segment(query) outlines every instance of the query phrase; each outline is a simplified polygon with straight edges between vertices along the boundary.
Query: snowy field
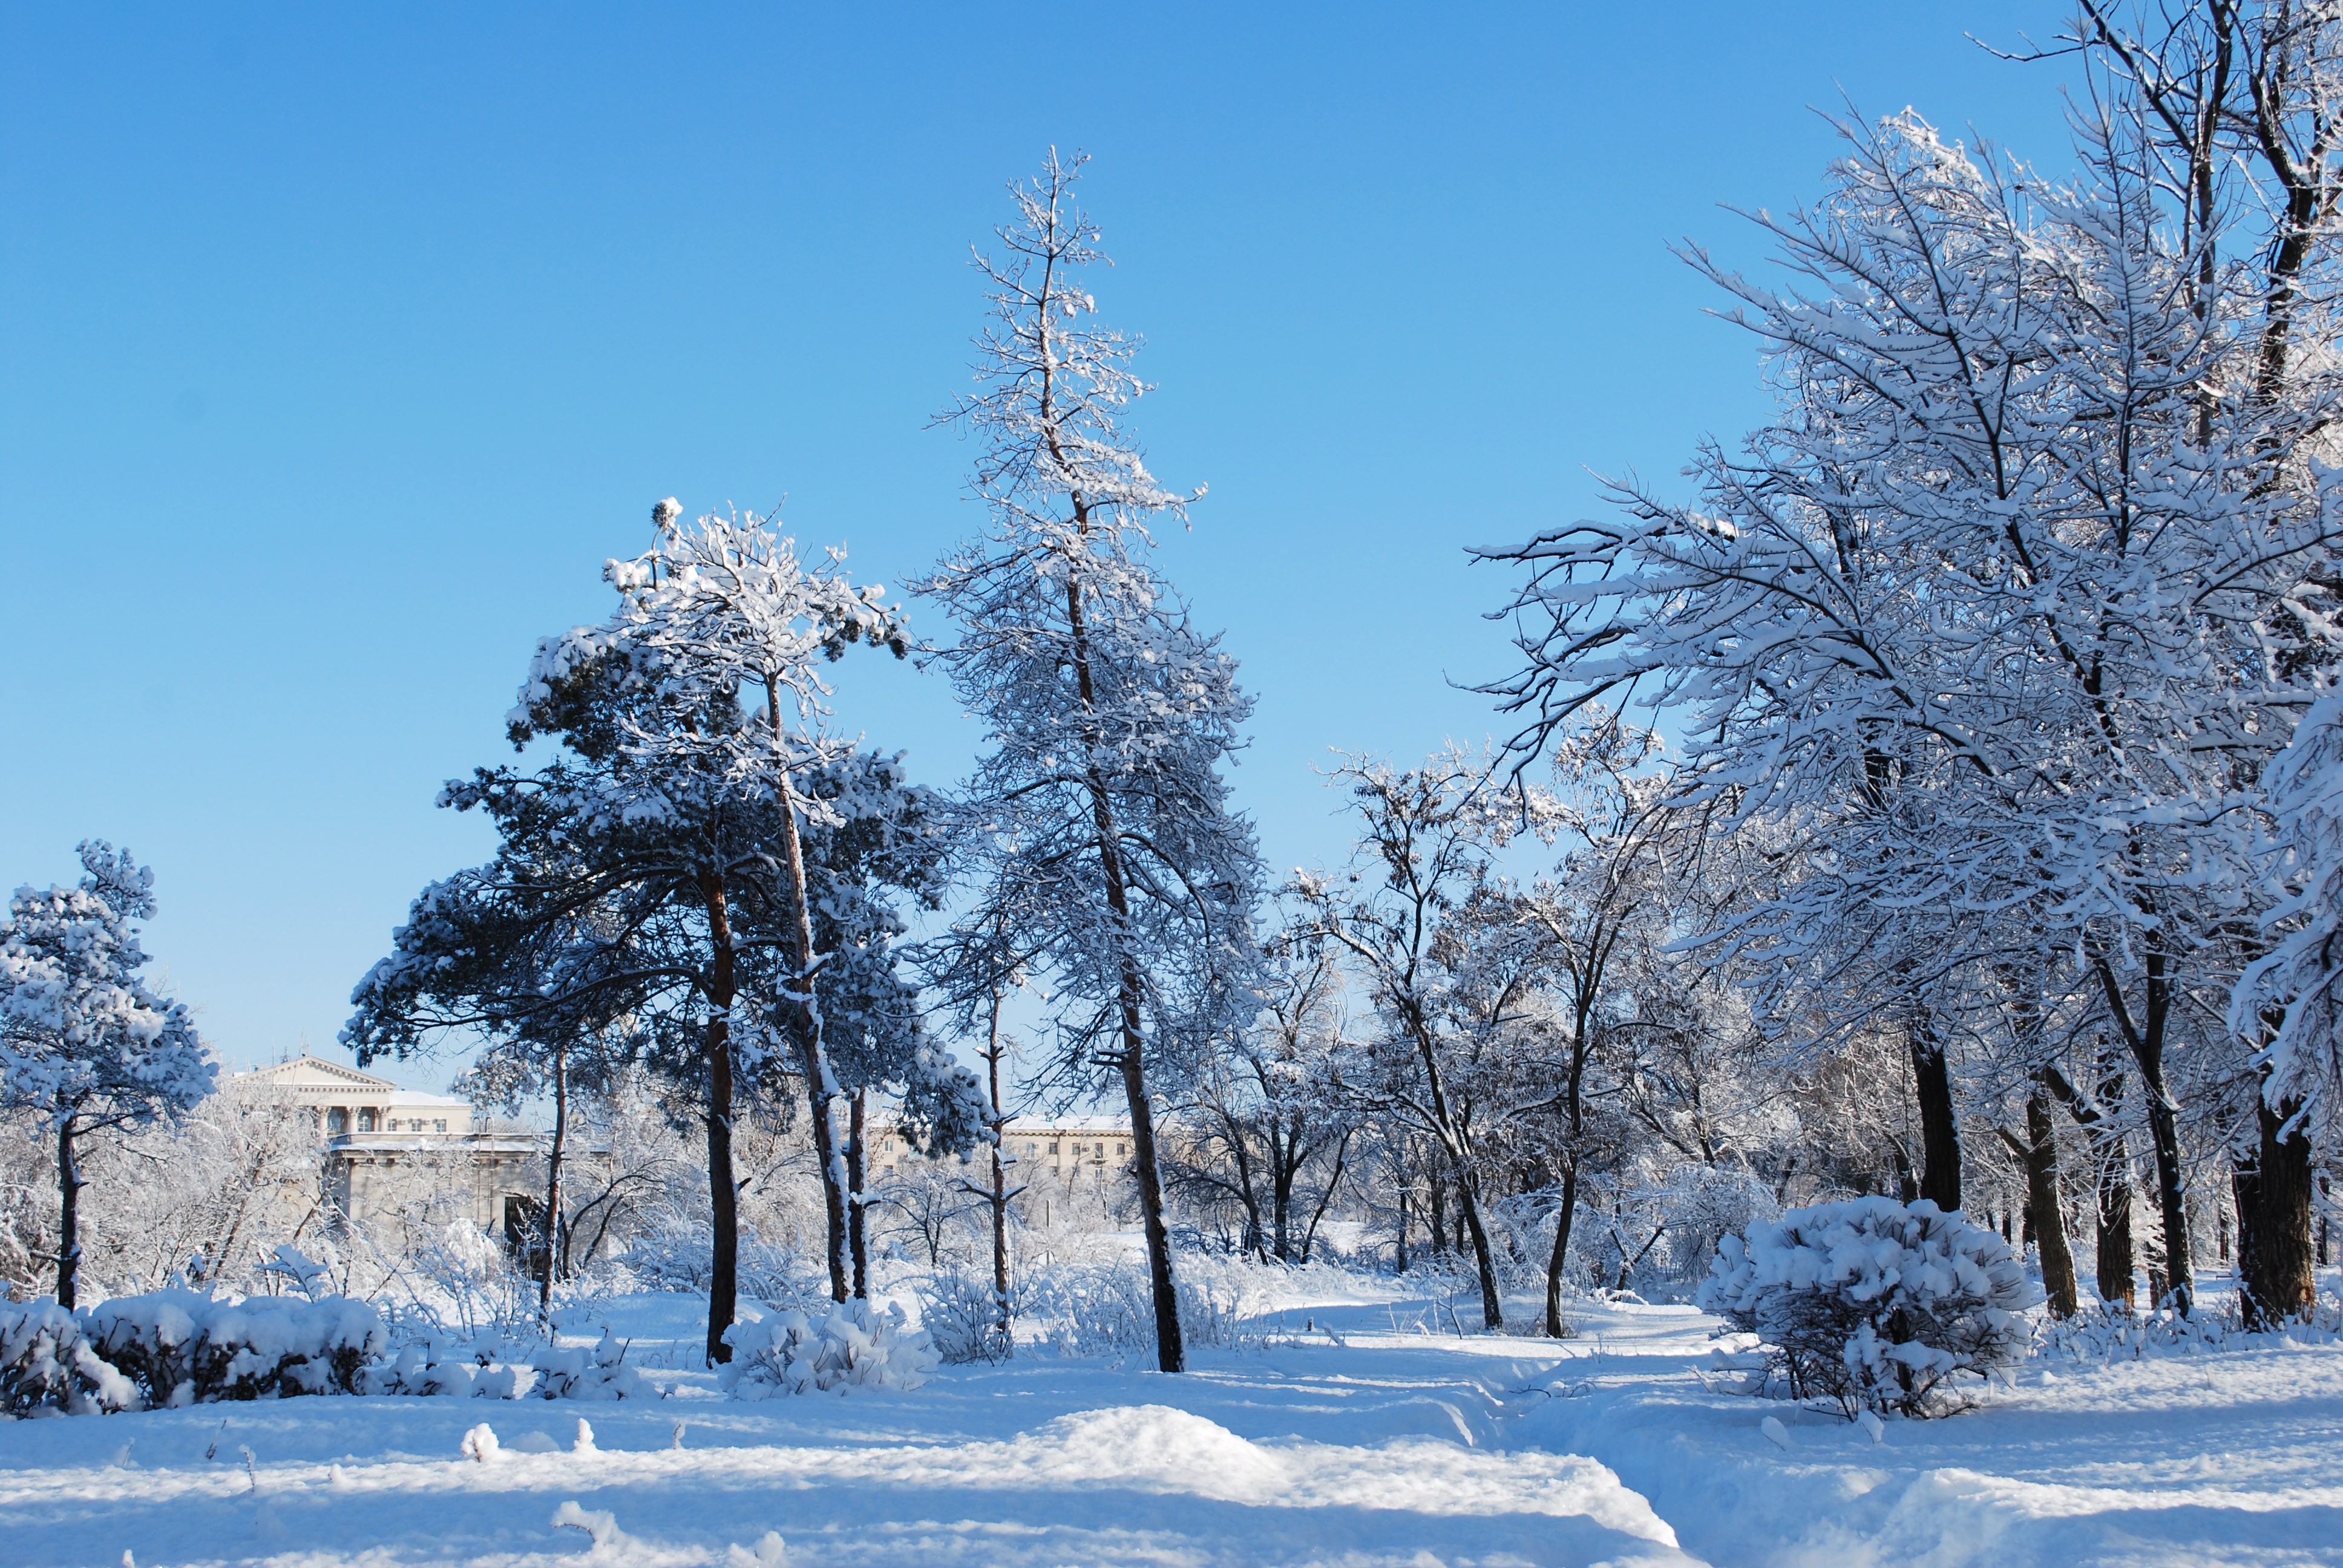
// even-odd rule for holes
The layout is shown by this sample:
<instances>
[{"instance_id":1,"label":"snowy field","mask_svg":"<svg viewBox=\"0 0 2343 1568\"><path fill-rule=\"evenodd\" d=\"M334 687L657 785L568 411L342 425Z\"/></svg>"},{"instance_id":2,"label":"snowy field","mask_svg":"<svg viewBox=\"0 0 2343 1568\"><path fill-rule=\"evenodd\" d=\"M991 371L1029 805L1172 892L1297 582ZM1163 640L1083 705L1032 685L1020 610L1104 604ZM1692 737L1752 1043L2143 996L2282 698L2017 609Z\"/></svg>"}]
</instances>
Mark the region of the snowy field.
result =
<instances>
[{"instance_id":1,"label":"snowy field","mask_svg":"<svg viewBox=\"0 0 2343 1568\"><path fill-rule=\"evenodd\" d=\"M0 1562L16 1565L273 1563L941 1564L1067 1565L1766 1563L2084 1564L2343 1563L2343 1348L2257 1350L2090 1367L2031 1363L2016 1385L1953 1420L1888 1422L1880 1442L1838 1419L1708 1390L1709 1319L1686 1308L1582 1306L1575 1342L1434 1333L1430 1302L1362 1288L1298 1298L1259 1321L1260 1344L1199 1353L1195 1373L1171 1379L1132 1364L1032 1355L1007 1368L948 1368L924 1390L739 1403L689 1364L701 1302L687 1296L619 1298L595 1322L610 1322L669 1397L639 1405L416 1398L315 1398L0 1425ZM486 1421L499 1442L487 1461L462 1457L466 1432Z\"/></svg>"}]
</instances>

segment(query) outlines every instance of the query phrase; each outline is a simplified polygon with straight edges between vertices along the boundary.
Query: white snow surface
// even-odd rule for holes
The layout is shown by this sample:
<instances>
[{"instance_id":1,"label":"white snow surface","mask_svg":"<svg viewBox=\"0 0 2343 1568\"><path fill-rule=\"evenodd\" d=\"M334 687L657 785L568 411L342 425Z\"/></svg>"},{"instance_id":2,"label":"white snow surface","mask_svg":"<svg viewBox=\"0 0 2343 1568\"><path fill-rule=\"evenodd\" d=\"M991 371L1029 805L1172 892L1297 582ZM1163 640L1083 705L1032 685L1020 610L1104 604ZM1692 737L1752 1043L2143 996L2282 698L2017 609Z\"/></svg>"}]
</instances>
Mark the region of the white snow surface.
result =
<instances>
[{"instance_id":1,"label":"white snow surface","mask_svg":"<svg viewBox=\"0 0 2343 1568\"><path fill-rule=\"evenodd\" d=\"M1000 1367L945 1367L917 1392L862 1389L751 1402L725 1400L695 1361L697 1298L649 1295L606 1301L568 1339L591 1345L608 1326L668 1398L596 1405L589 1440L565 1402L323 1396L0 1424L0 1561L24 1565L273 1564L1976 1564L2343 1563L2343 1347L2297 1345L2091 1366L2037 1361L1964 1415L1867 1427L1783 1402L1710 1391L1711 1318L1688 1308L1582 1304L1574 1342L1427 1332L1445 1316L1387 1286L1313 1272L1262 1322L1262 1342L1201 1352L1191 1374L1167 1378L1132 1362L1030 1354Z\"/></svg>"}]
</instances>

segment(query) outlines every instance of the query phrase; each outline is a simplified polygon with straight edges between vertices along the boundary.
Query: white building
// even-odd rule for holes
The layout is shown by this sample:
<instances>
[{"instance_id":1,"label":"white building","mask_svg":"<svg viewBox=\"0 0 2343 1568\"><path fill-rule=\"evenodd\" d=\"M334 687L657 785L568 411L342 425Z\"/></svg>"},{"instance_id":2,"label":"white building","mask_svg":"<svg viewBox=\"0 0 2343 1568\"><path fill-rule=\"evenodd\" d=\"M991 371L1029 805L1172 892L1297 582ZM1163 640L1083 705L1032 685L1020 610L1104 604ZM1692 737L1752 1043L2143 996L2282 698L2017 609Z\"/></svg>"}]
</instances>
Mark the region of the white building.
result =
<instances>
[{"instance_id":1,"label":"white building","mask_svg":"<svg viewBox=\"0 0 2343 1568\"><path fill-rule=\"evenodd\" d=\"M504 1228L528 1212L540 1211L541 1198L524 1183L528 1161L538 1151L536 1139L510 1129L475 1128L472 1106L462 1099L407 1090L381 1078L306 1054L297 1060L232 1077L226 1089L309 1108L315 1115L327 1166L327 1191L345 1214L361 1221L409 1199L420 1188L439 1199L458 1199L475 1222L485 1228Z\"/></svg>"}]
</instances>

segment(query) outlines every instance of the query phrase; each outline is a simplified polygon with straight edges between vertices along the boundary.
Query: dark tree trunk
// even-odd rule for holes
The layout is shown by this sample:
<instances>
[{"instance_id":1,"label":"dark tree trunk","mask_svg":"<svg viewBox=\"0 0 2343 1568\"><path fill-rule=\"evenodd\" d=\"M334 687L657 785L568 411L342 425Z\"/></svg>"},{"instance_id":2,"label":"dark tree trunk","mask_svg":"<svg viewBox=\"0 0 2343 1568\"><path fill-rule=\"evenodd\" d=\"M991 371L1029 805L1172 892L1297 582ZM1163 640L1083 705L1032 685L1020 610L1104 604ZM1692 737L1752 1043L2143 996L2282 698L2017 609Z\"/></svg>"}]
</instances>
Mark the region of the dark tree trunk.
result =
<instances>
[{"instance_id":1,"label":"dark tree trunk","mask_svg":"<svg viewBox=\"0 0 2343 1568\"><path fill-rule=\"evenodd\" d=\"M1946 1055L1941 1043L1923 1028L1910 1037L1922 1136L1922 1157L1918 1195L1949 1214L1962 1208L1962 1154L1959 1141L1956 1108Z\"/></svg>"},{"instance_id":2,"label":"dark tree trunk","mask_svg":"<svg viewBox=\"0 0 2343 1568\"><path fill-rule=\"evenodd\" d=\"M1339 1187L1344 1173L1347 1147L1352 1133L1346 1131L1337 1141L1332 1170L1315 1206L1304 1233L1301 1249L1301 1261L1306 1264L1311 1261L1316 1231Z\"/></svg>"},{"instance_id":3,"label":"dark tree trunk","mask_svg":"<svg viewBox=\"0 0 2343 1568\"><path fill-rule=\"evenodd\" d=\"M554 1124L548 1153L544 1225L544 1259L540 1284L540 1317L549 1325L551 1322L550 1298L556 1276L562 1213L561 1177L568 1122L567 1045L558 1043L554 1048Z\"/></svg>"},{"instance_id":4,"label":"dark tree trunk","mask_svg":"<svg viewBox=\"0 0 2343 1568\"><path fill-rule=\"evenodd\" d=\"M2102 957L2096 965L2112 1017L2124 1037L2140 1075L2157 1171L2158 1204L2164 1234L2164 1285L2157 1292L2157 1306L2168 1303L2184 1317L2193 1307L2194 1267L2186 1204L2186 1184L2177 1134L2178 1108L2165 1083L2163 1056L2173 990L2167 962L2155 930L2147 933L2143 1015L2135 1021L2111 963Z\"/></svg>"},{"instance_id":5,"label":"dark tree trunk","mask_svg":"<svg viewBox=\"0 0 2343 1568\"><path fill-rule=\"evenodd\" d=\"M2037 1086L2026 1101L2027 1135L2031 1146L2026 1156L2029 1207L2046 1293L2051 1312L2059 1319L2072 1316L2078 1309L2077 1280L2066 1229L2053 1118L2047 1091Z\"/></svg>"},{"instance_id":6,"label":"dark tree trunk","mask_svg":"<svg viewBox=\"0 0 2343 1568\"><path fill-rule=\"evenodd\" d=\"M866 1153L867 1090L858 1090L851 1098L847 1152L848 1174L847 1205L852 1271L852 1295L857 1299L868 1298L867 1196L866 1191L867 1157Z\"/></svg>"},{"instance_id":7,"label":"dark tree trunk","mask_svg":"<svg viewBox=\"0 0 2343 1568\"><path fill-rule=\"evenodd\" d=\"M78 1234L78 1193L85 1183L80 1172L75 1144L78 1130L78 1114L69 1111L58 1124L57 1163L60 1194L60 1221L56 1299L59 1305L68 1311L75 1309L78 1266L82 1256Z\"/></svg>"},{"instance_id":8,"label":"dark tree trunk","mask_svg":"<svg viewBox=\"0 0 2343 1568\"><path fill-rule=\"evenodd\" d=\"M1546 1271L1545 1327L1549 1337L1559 1339L1566 1336L1567 1330L1563 1318L1562 1304L1565 1260L1574 1223L1578 1193L1579 1162L1574 1156L1564 1163L1562 1194L1556 1220L1556 1232Z\"/></svg>"},{"instance_id":9,"label":"dark tree trunk","mask_svg":"<svg viewBox=\"0 0 2343 1568\"><path fill-rule=\"evenodd\" d=\"M1094 765L1086 773L1105 897L1119 946L1118 1000L1121 1038L1116 1058L1132 1123L1134 1166L1146 1241L1161 1371L1171 1373L1184 1372L1185 1359L1151 1108L1144 1073L1143 980L1131 940L1131 913L1121 857L1121 837L1103 776ZM1065 590L1077 692L1085 713L1094 713L1096 700L1079 578L1069 572ZM1087 529L1087 508L1077 501L1078 521ZM1084 736L1085 745L1095 744L1096 737Z\"/></svg>"},{"instance_id":10,"label":"dark tree trunk","mask_svg":"<svg viewBox=\"0 0 2343 1568\"><path fill-rule=\"evenodd\" d=\"M2240 1227L2239 1271L2243 1312L2247 1327L2268 1329L2308 1313L2315 1300L2312 1205L2314 1173L2309 1142L2299 1126L2289 1126L2301 1108L2289 1102L2275 1109L2258 1097L2258 1145L2249 1172L2240 1169L2237 1191Z\"/></svg>"},{"instance_id":11,"label":"dark tree trunk","mask_svg":"<svg viewBox=\"0 0 2343 1568\"><path fill-rule=\"evenodd\" d=\"M989 1076L990 1126L994 1135L991 1150L991 1228L994 1293L998 1328L1005 1345L1013 1344L1011 1308L1010 1295L1010 1262L1006 1217L1009 1196L1006 1186L1002 1136L1008 1119L1002 1104L1001 1066L1003 1051L1000 1025L1001 997L997 990L992 996L987 1051Z\"/></svg>"},{"instance_id":12,"label":"dark tree trunk","mask_svg":"<svg viewBox=\"0 0 2343 1568\"><path fill-rule=\"evenodd\" d=\"M1395 1241L1395 1273L1404 1273L1409 1266L1407 1248L1410 1211L1410 1187L1403 1181L1399 1188L1397 1222Z\"/></svg>"},{"instance_id":13,"label":"dark tree trunk","mask_svg":"<svg viewBox=\"0 0 2343 1568\"><path fill-rule=\"evenodd\" d=\"M734 1322L737 1308L738 1231L738 1188L732 1154L733 1065L729 1049L729 1019L738 986L724 882L711 871L698 879L706 904L714 960L709 995L710 1011L704 1047L709 1100L706 1115L711 1207L712 1259L706 1354L710 1366L729 1362L731 1351L722 1337Z\"/></svg>"}]
</instances>

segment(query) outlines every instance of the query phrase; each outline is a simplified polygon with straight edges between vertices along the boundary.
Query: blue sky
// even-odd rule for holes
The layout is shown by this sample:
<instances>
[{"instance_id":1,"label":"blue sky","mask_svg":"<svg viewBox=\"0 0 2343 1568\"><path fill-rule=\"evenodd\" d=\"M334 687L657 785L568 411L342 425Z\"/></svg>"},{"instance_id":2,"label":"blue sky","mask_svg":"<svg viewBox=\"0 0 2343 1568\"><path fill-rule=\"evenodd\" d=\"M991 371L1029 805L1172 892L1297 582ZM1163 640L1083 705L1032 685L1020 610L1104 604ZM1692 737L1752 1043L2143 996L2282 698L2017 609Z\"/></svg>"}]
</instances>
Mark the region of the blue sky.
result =
<instances>
[{"instance_id":1,"label":"blue sky","mask_svg":"<svg viewBox=\"0 0 2343 1568\"><path fill-rule=\"evenodd\" d=\"M1704 433L1731 437L1764 416L1755 354L1665 245L1685 236L1753 264L1763 253L1725 205L1787 207L1815 194L1834 138L1813 107L1919 111L2053 163L2065 146L2056 71L1999 63L1963 39L2054 33L2057 5L1864 4L1455 6L437 6L292 8L0 6L0 883L66 879L78 838L110 837L156 866L162 908L147 944L231 1064L333 1042L351 989L422 884L488 852L479 824L431 808L440 780L506 757L499 727L537 636L602 614L601 560L645 547L650 502L773 504L802 541L847 544L858 575L904 582L981 519L960 494L968 449L928 421L964 382L981 304L965 259L1049 144L1094 156L1085 191L1119 266L1094 282L1107 320L1146 336L1152 395L1132 418L1162 478L1212 488L1161 562L1241 661L1259 711L1237 785L1274 868L1341 859L1346 834L1318 774L1336 748L1409 757L1495 727L1486 702L1451 685L1503 672L1503 577L1462 554L1592 510L1594 471L1672 475ZM939 678L865 658L840 668L842 718L940 786L964 772L978 738Z\"/></svg>"}]
</instances>

